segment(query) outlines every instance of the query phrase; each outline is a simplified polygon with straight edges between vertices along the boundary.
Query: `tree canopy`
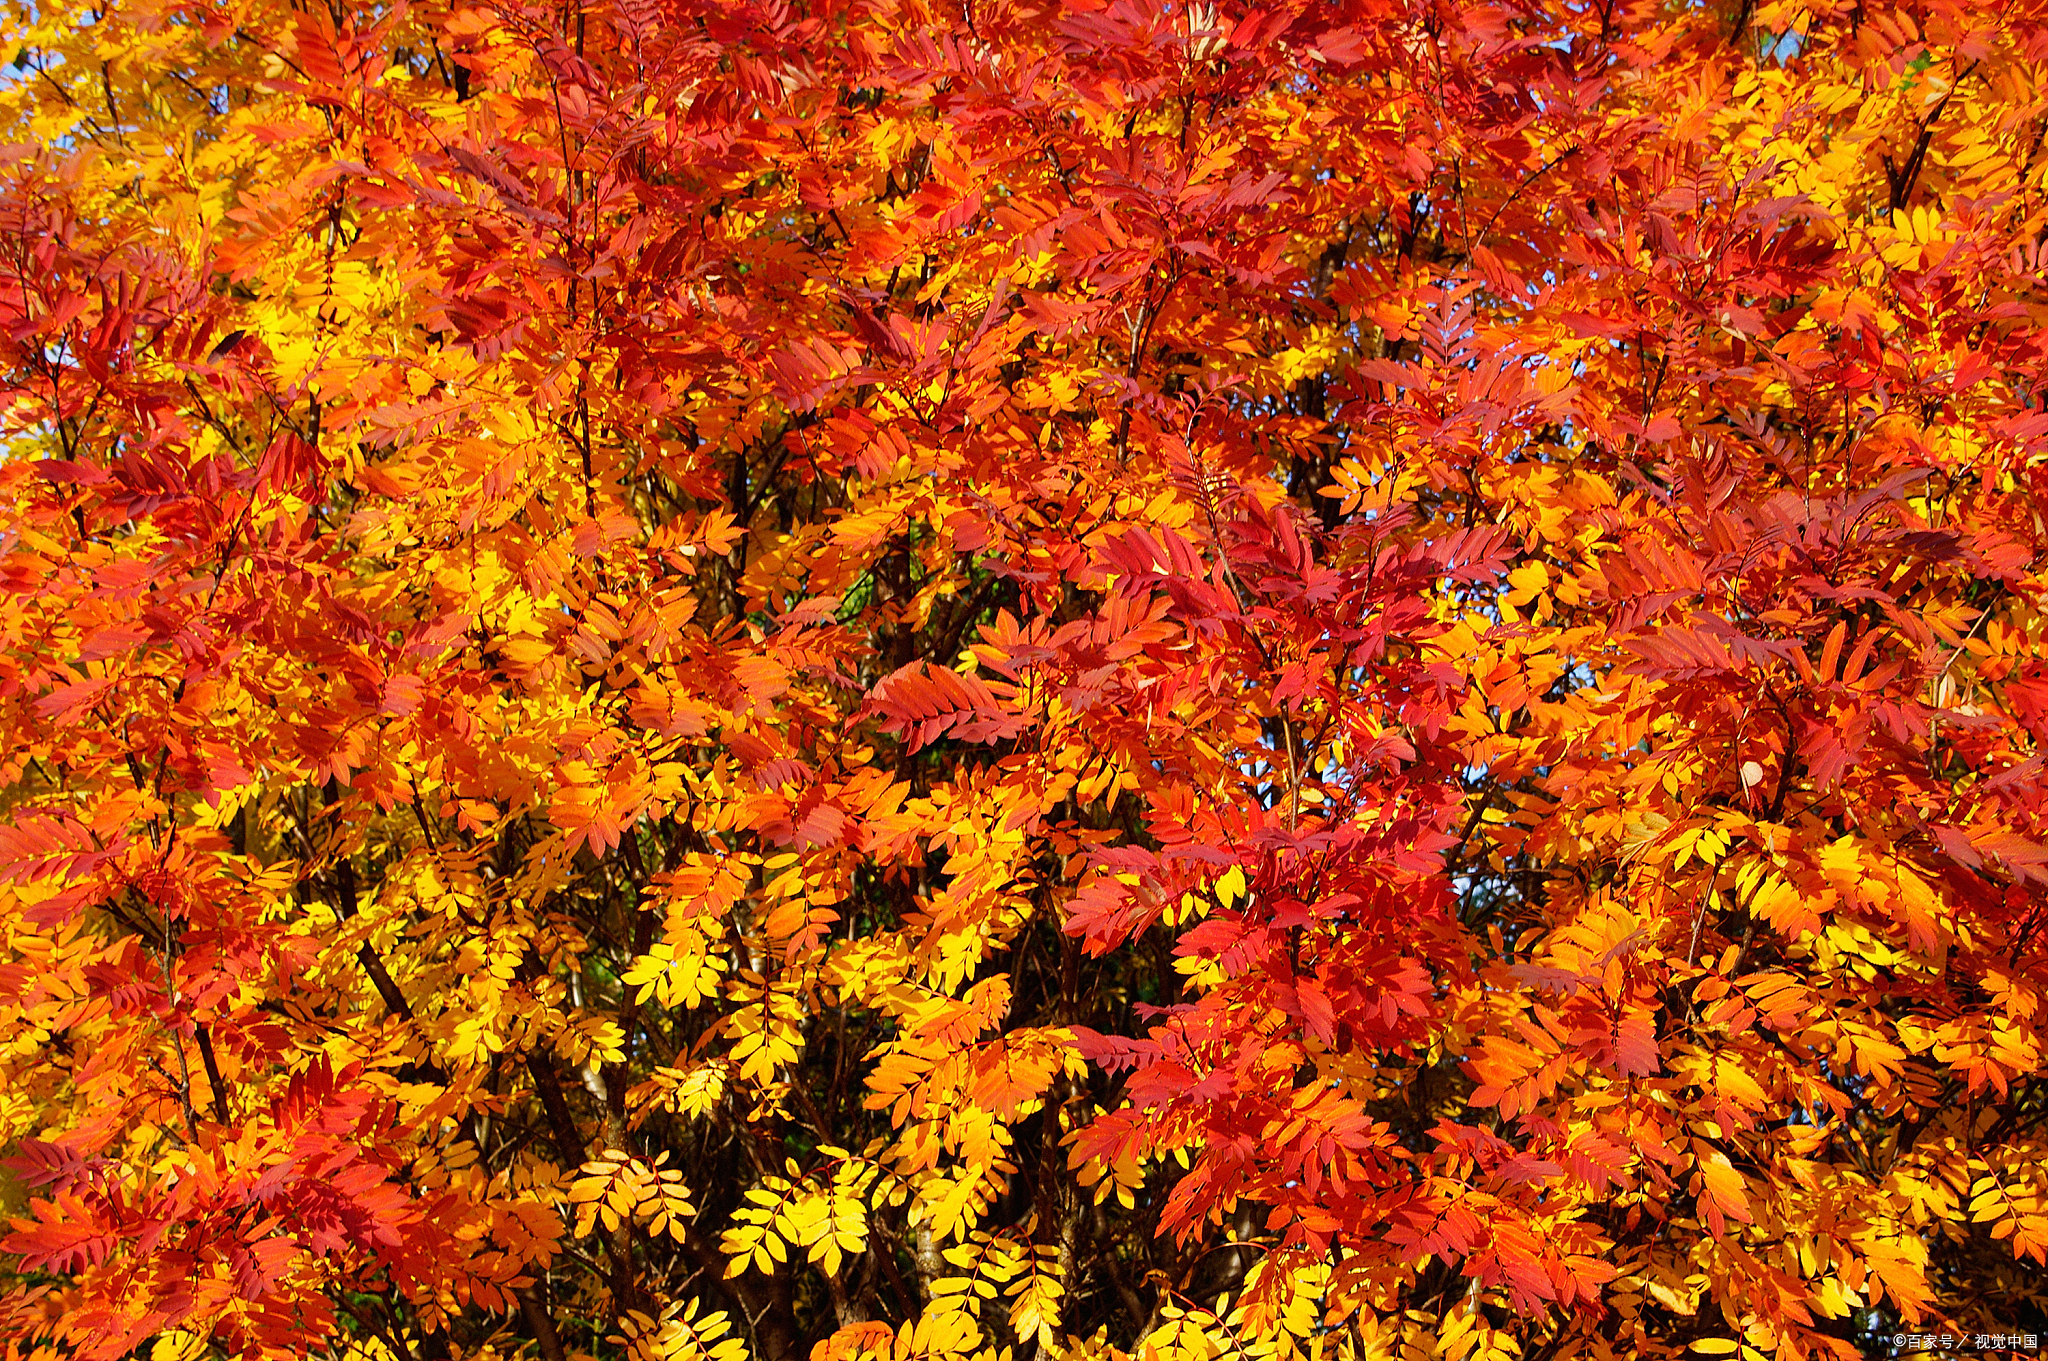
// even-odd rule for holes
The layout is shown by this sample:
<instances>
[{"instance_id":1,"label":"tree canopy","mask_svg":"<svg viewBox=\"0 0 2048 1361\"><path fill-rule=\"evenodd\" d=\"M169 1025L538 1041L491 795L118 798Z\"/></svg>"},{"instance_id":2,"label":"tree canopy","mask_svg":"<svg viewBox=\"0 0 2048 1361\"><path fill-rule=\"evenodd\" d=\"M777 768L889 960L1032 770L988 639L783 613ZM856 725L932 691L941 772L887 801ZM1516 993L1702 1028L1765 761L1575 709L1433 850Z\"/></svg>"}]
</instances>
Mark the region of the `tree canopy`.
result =
<instances>
[{"instance_id":1,"label":"tree canopy","mask_svg":"<svg viewBox=\"0 0 2048 1361\"><path fill-rule=\"evenodd\" d=\"M0 73L0 1143L7 1146L0 1357L866 1361L1856 1357L1903 1332L2048 1333L2048 620L2048 17L2033 0L444 0L12 0Z\"/></svg>"}]
</instances>

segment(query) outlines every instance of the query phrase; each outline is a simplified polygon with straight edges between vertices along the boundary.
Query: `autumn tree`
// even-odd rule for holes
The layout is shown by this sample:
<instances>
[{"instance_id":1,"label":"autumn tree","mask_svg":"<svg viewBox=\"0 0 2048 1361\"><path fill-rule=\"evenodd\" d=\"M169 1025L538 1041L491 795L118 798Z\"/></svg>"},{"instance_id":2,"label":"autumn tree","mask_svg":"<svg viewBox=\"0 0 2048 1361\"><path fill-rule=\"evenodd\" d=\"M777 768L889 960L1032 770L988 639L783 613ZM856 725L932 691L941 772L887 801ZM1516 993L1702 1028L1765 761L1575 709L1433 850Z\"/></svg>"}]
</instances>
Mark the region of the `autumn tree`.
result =
<instances>
[{"instance_id":1,"label":"autumn tree","mask_svg":"<svg viewBox=\"0 0 2048 1361\"><path fill-rule=\"evenodd\" d=\"M387 0L12 0L0 97L0 1134L10 1170L0 1346L14 1361L275 1357L758 1360L1855 1357L1900 1331L2048 1332L2048 775L2048 244L2048 14L1957 0Z\"/></svg>"}]
</instances>

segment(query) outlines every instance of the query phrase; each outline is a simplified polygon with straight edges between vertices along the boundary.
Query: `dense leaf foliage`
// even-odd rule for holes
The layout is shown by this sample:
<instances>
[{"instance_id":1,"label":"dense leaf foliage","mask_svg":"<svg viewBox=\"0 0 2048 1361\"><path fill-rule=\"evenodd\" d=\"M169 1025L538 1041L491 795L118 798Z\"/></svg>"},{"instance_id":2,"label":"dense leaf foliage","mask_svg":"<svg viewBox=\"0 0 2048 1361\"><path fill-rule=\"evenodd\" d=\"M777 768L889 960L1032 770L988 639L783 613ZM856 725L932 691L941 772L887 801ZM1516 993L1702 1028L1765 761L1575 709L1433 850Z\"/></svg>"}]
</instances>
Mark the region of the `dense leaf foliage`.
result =
<instances>
[{"instance_id":1,"label":"dense leaf foliage","mask_svg":"<svg viewBox=\"0 0 2048 1361\"><path fill-rule=\"evenodd\" d=\"M10 1149L6 1356L622 1357L657 1359L1853 1356L1895 1330L2048 1331L2048 775L2048 246L2048 18L1960 0L502 0L15 1L0 92L0 1138Z\"/></svg>"}]
</instances>

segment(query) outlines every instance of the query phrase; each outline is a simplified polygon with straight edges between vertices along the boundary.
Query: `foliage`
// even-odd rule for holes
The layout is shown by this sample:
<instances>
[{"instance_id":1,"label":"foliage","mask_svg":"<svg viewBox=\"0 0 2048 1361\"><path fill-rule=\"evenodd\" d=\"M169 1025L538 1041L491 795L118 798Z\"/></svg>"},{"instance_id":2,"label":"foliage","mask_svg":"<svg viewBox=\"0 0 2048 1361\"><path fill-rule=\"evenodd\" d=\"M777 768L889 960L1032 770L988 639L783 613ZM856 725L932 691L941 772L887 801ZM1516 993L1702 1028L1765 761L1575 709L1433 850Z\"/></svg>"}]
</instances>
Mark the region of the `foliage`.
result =
<instances>
[{"instance_id":1,"label":"foliage","mask_svg":"<svg viewBox=\"0 0 2048 1361\"><path fill-rule=\"evenodd\" d=\"M2048 27L2030 5L1820 0L586 0L297 5L281 0L15 0L0 91L0 590L0 1115L14 1180L6 1355L649 1358L1848 1357L1895 1328L2040 1329L2048 1261L2048 781L2047 497Z\"/></svg>"}]
</instances>

